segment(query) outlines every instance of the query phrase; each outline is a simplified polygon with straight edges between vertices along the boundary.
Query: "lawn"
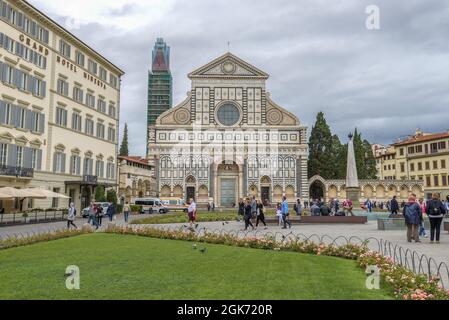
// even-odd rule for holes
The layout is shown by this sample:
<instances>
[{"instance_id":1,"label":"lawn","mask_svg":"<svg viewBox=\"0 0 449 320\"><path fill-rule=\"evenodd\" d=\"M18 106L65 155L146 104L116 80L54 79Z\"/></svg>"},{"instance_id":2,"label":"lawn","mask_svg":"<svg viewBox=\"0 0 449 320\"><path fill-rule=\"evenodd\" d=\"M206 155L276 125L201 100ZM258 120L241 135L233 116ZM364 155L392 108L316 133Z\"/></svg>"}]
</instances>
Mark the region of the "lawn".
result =
<instances>
[{"instance_id":1,"label":"lawn","mask_svg":"<svg viewBox=\"0 0 449 320\"><path fill-rule=\"evenodd\" d=\"M331 257L309 255L291 252L280 252L207 244L198 244L196 251L190 242L156 239L127 235L120 235L97 233L42 243L0 251L0 300L5 299L251 299L391 299L388 289L370 290L365 289L365 274L354 261ZM65 268L70 265L76 265L80 268L81 290L70 291L65 288ZM199 251L204 248L208 249L204 254Z\"/></svg>"},{"instance_id":2,"label":"lawn","mask_svg":"<svg viewBox=\"0 0 449 320\"><path fill-rule=\"evenodd\" d=\"M157 215L152 215L138 219L132 221L131 224L163 224L184 223L188 223L187 213L169 213L171 214ZM197 222L202 222L225 221L234 221L237 216L237 211L232 211L229 210L221 212L218 211L214 212L200 211L197 215ZM274 215L274 211L273 213L272 210L267 212L266 216ZM244 219L241 215L238 219Z\"/></svg>"}]
</instances>

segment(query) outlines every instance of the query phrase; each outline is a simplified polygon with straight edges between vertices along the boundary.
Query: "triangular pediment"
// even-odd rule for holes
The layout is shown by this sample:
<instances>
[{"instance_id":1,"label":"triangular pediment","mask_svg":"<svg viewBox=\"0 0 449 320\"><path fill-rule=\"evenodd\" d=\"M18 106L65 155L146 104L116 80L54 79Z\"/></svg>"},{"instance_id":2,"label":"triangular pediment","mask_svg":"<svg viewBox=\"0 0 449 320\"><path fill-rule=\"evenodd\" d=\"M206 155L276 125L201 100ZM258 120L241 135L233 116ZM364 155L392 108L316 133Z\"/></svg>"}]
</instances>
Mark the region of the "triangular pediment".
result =
<instances>
[{"instance_id":1,"label":"triangular pediment","mask_svg":"<svg viewBox=\"0 0 449 320\"><path fill-rule=\"evenodd\" d=\"M243 78L264 79L268 79L269 75L257 68L234 55L228 52L220 57L201 67L189 74L189 79L200 78Z\"/></svg>"}]
</instances>

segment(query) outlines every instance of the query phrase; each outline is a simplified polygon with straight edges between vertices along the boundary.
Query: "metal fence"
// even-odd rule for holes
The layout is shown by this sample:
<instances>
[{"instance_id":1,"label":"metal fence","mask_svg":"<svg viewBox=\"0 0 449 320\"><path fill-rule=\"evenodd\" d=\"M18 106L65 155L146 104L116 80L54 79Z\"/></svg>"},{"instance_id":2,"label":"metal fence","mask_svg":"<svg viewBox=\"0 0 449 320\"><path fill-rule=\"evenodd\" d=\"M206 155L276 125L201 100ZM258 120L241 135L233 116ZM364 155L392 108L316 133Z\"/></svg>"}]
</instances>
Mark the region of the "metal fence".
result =
<instances>
[{"instance_id":1,"label":"metal fence","mask_svg":"<svg viewBox=\"0 0 449 320\"><path fill-rule=\"evenodd\" d=\"M61 221L66 219L67 213L62 210L55 210L53 211L33 211L28 213L28 217L23 217L23 213L4 214L0 214L0 226L11 225L26 224L31 223L29 224L47 222Z\"/></svg>"}]
</instances>

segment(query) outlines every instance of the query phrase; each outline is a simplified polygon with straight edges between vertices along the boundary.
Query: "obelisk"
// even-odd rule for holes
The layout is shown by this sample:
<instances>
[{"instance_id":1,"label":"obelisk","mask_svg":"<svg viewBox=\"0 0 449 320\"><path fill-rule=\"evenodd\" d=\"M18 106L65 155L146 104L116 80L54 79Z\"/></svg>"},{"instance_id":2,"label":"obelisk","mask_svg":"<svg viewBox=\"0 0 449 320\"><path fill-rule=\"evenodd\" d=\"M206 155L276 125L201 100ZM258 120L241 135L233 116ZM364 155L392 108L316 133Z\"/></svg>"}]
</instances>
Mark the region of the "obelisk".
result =
<instances>
[{"instance_id":1,"label":"obelisk","mask_svg":"<svg viewBox=\"0 0 449 320\"><path fill-rule=\"evenodd\" d=\"M346 189L347 199L351 200L353 203L358 203L360 198L360 187L358 179L354 148L353 139L353 135L352 133L348 135L349 139L348 146L347 162L346 185Z\"/></svg>"}]
</instances>

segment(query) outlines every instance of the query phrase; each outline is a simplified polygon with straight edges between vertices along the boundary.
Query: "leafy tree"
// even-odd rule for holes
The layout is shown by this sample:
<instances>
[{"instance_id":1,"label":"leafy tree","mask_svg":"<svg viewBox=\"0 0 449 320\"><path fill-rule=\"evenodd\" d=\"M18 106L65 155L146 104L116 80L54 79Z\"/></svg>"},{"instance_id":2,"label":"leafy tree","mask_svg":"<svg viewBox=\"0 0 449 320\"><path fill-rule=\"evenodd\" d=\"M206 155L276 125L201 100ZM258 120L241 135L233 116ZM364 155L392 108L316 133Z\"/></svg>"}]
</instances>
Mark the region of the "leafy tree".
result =
<instances>
[{"instance_id":1,"label":"leafy tree","mask_svg":"<svg viewBox=\"0 0 449 320\"><path fill-rule=\"evenodd\" d=\"M124 133L122 141L119 152L120 156L129 156L128 141L128 130L127 123L125 123L124 132Z\"/></svg>"},{"instance_id":2,"label":"leafy tree","mask_svg":"<svg viewBox=\"0 0 449 320\"><path fill-rule=\"evenodd\" d=\"M95 190L95 201L98 202L105 202L106 200L105 194L105 190L103 186L99 185L101 186L97 186Z\"/></svg>"},{"instance_id":3,"label":"leafy tree","mask_svg":"<svg viewBox=\"0 0 449 320\"><path fill-rule=\"evenodd\" d=\"M115 190L113 189L109 189L106 193L106 201L115 204L113 205L117 205L117 194Z\"/></svg>"}]
</instances>

